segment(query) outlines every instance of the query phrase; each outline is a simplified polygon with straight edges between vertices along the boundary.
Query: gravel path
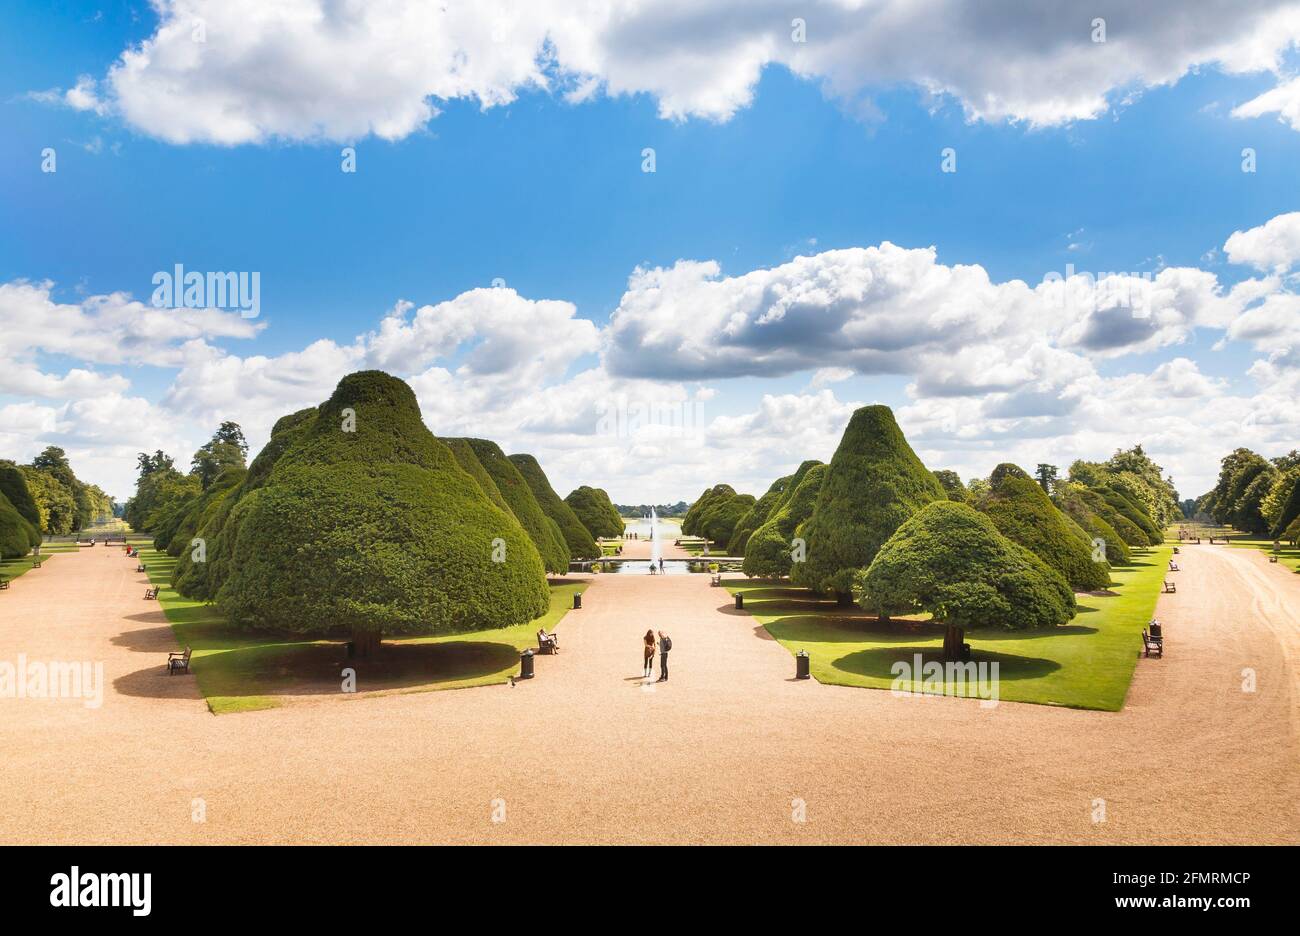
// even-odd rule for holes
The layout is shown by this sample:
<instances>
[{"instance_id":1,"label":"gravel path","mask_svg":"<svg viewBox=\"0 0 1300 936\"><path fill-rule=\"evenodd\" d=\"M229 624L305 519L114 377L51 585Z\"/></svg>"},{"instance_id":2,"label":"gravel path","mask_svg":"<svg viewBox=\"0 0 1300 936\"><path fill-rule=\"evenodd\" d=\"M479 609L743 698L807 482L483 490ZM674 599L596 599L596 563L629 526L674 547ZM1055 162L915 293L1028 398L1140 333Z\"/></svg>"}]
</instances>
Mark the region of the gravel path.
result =
<instances>
[{"instance_id":1,"label":"gravel path","mask_svg":"<svg viewBox=\"0 0 1300 936\"><path fill-rule=\"evenodd\" d=\"M97 710L71 700L0 699L0 842L900 842L1295 842L1300 840L1300 577L1268 564L1260 551L1193 545L1182 550L1178 593L1160 599L1169 655L1140 662L1125 711L1107 714L1007 703L992 709L950 698L896 698L885 692L794 682L791 656L702 575L596 575L583 605L560 623L562 654L537 659L538 678L519 686L338 699L219 717L209 714L191 678L163 676L162 661L175 642L156 604L142 600L146 582L119 550L98 547L59 557L0 595L0 660L102 660L108 686ZM640 678L640 636L649 626L672 634L671 682L646 686ZM1256 692L1240 691L1245 667L1255 670ZM1099 800L1105 800L1105 822L1093 822ZM201 799L205 821L192 820Z\"/></svg>"}]
</instances>

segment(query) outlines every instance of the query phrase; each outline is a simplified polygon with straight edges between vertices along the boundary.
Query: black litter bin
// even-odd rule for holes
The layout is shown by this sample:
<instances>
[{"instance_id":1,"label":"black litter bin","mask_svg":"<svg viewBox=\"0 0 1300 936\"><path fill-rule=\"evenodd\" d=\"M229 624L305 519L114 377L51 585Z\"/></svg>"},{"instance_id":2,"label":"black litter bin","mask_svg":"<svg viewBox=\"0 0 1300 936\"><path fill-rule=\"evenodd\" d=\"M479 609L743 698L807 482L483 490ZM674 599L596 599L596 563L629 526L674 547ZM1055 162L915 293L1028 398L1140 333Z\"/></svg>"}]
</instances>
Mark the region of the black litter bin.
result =
<instances>
[{"instance_id":1,"label":"black litter bin","mask_svg":"<svg viewBox=\"0 0 1300 936\"><path fill-rule=\"evenodd\" d=\"M534 677L534 651L531 649L527 649L520 654L520 674L519 679L530 679Z\"/></svg>"},{"instance_id":2,"label":"black litter bin","mask_svg":"<svg viewBox=\"0 0 1300 936\"><path fill-rule=\"evenodd\" d=\"M738 592L735 596L735 608L739 610L743 610L744 605L743 594Z\"/></svg>"},{"instance_id":3,"label":"black litter bin","mask_svg":"<svg viewBox=\"0 0 1300 936\"><path fill-rule=\"evenodd\" d=\"M810 659L808 653L804 650L800 650L796 655L796 679L806 679L810 678Z\"/></svg>"},{"instance_id":4,"label":"black litter bin","mask_svg":"<svg viewBox=\"0 0 1300 936\"><path fill-rule=\"evenodd\" d=\"M573 598L573 609L582 609L582 593L574 593Z\"/></svg>"}]
</instances>

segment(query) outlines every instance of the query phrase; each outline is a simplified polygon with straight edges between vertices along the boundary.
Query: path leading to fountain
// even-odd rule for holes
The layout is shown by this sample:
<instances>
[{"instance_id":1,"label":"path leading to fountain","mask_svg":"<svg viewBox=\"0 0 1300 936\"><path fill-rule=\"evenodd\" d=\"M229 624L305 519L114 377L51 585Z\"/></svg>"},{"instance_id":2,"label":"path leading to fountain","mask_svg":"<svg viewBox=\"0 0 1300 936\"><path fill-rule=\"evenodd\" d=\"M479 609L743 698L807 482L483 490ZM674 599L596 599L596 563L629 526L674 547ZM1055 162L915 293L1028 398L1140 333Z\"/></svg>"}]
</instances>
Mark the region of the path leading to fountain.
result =
<instances>
[{"instance_id":1,"label":"path leading to fountain","mask_svg":"<svg viewBox=\"0 0 1300 936\"><path fill-rule=\"evenodd\" d=\"M583 606L559 623L562 654L537 659L537 679L517 685L375 697L332 697L267 711L210 716L191 678L163 676L162 661L174 642L157 604L140 600L146 583L115 550L87 549L20 578L0 598L0 659L102 660L109 683L100 709L68 701L0 699L0 842L542 842L844 842L1293 843L1300 837L1297 723L1300 578L1267 563L1262 552L1209 546L1183 549L1178 593L1160 598L1169 655L1140 662L1124 712L1106 713L1007 703L986 710L971 700L914 697L795 681L791 656L705 576L594 576ZM640 637L651 626L674 637L670 682L646 685L640 677ZM1245 667L1255 670L1256 692L1241 691ZM492 822L494 800L505 801L506 822ZM1093 822L1098 800L1105 800L1106 822ZM802 801L807 822L792 821ZM191 819L200 800L206 821Z\"/></svg>"}]
</instances>

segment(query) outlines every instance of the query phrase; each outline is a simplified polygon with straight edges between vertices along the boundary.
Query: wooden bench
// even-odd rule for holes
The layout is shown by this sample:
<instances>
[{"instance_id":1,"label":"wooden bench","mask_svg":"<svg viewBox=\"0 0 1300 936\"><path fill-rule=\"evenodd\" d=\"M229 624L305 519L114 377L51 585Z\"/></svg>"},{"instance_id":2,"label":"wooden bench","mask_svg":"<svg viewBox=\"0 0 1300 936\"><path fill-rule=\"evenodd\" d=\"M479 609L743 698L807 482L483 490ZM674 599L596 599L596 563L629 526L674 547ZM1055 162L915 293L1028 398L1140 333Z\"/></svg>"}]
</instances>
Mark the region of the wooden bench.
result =
<instances>
[{"instance_id":1,"label":"wooden bench","mask_svg":"<svg viewBox=\"0 0 1300 936\"><path fill-rule=\"evenodd\" d=\"M4 576L0 576L0 590L7 589L10 587L10 579Z\"/></svg>"},{"instance_id":2,"label":"wooden bench","mask_svg":"<svg viewBox=\"0 0 1300 936\"><path fill-rule=\"evenodd\" d=\"M157 599L160 588L159 586L155 586L146 590L144 597L147 600L153 600Z\"/></svg>"},{"instance_id":3,"label":"wooden bench","mask_svg":"<svg viewBox=\"0 0 1300 936\"><path fill-rule=\"evenodd\" d=\"M167 663L167 671L168 675L173 675L178 672L188 674L192 652L191 648L187 646L183 652L177 651L173 651L169 652Z\"/></svg>"},{"instance_id":4,"label":"wooden bench","mask_svg":"<svg viewBox=\"0 0 1300 936\"><path fill-rule=\"evenodd\" d=\"M43 560L39 558L35 558L32 563L32 569L41 569Z\"/></svg>"},{"instance_id":5,"label":"wooden bench","mask_svg":"<svg viewBox=\"0 0 1300 936\"><path fill-rule=\"evenodd\" d=\"M1163 636L1158 632L1154 634L1147 629L1143 629L1142 636L1144 648L1143 654L1146 658L1153 655L1163 658Z\"/></svg>"},{"instance_id":6,"label":"wooden bench","mask_svg":"<svg viewBox=\"0 0 1300 936\"><path fill-rule=\"evenodd\" d=\"M1169 562L1169 571L1181 571L1178 565L1172 558Z\"/></svg>"},{"instance_id":7,"label":"wooden bench","mask_svg":"<svg viewBox=\"0 0 1300 936\"><path fill-rule=\"evenodd\" d=\"M1171 580L1165 580L1163 590L1167 593L1176 593L1176 583Z\"/></svg>"},{"instance_id":8,"label":"wooden bench","mask_svg":"<svg viewBox=\"0 0 1300 936\"><path fill-rule=\"evenodd\" d=\"M144 563L139 563L136 568L136 573L144 572L146 571L146 567Z\"/></svg>"},{"instance_id":9,"label":"wooden bench","mask_svg":"<svg viewBox=\"0 0 1300 936\"><path fill-rule=\"evenodd\" d=\"M1269 563L1278 563L1278 556L1274 555L1269 555Z\"/></svg>"},{"instance_id":10,"label":"wooden bench","mask_svg":"<svg viewBox=\"0 0 1300 936\"><path fill-rule=\"evenodd\" d=\"M711 586L721 586L722 584L721 573L716 573L712 575L710 583Z\"/></svg>"},{"instance_id":11,"label":"wooden bench","mask_svg":"<svg viewBox=\"0 0 1300 936\"><path fill-rule=\"evenodd\" d=\"M554 654L558 652L558 635L553 633L548 635L543 628L537 632L538 648L538 654Z\"/></svg>"}]
</instances>

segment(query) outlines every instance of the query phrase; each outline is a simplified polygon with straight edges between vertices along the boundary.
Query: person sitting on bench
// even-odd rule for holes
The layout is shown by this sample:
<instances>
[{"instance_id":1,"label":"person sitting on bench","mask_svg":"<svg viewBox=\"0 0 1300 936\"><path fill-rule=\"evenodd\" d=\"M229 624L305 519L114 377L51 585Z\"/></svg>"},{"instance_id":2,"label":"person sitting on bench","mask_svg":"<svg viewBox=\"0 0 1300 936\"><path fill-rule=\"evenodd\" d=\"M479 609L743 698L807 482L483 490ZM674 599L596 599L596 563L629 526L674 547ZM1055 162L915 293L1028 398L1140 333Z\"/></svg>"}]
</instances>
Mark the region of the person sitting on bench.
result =
<instances>
[{"instance_id":1,"label":"person sitting on bench","mask_svg":"<svg viewBox=\"0 0 1300 936\"><path fill-rule=\"evenodd\" d=\"M1169 571L1179 571L1179 566L1173 559L1169 559Z\"/></svg>"},{"instance_id":2,"label":"person sitting on bench","mask_svg":"<svg viewBox=\"0 0 1300 936\"><path fill-rule=\"evenodd\" d=\"M548 634L543 628L539 628L537 635L539 647L539 652L553 654L558 652L558 635L555 633Z\"/></svg>"}]
</instances>

